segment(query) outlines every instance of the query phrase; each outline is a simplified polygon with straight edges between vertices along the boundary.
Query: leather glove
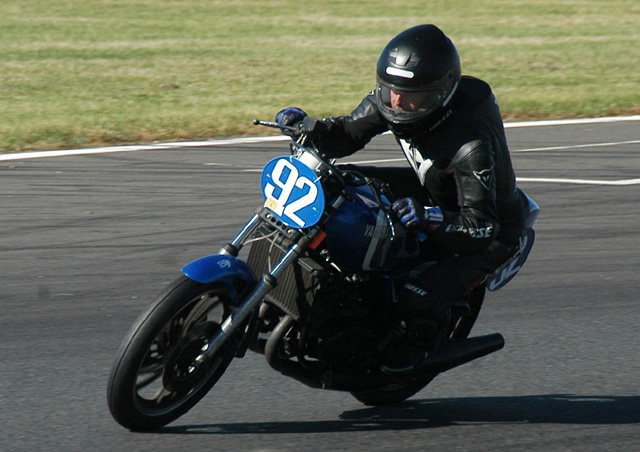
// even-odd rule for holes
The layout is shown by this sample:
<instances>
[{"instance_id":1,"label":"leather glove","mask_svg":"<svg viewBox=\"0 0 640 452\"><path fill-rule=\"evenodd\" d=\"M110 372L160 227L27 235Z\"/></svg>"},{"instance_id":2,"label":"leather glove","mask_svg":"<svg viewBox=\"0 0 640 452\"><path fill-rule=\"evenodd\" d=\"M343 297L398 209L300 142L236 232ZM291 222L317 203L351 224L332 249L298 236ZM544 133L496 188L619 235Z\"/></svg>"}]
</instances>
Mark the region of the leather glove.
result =
<instances>
[{"instance_id":1,"label":"leather glove","mask_svg":"<svg viewBox=\"0 0 640 452\"><path fill-rule=\"evenodd\" d=\"M436 222L441 223L444 219L441 209L438 207L425 207L421 205L414 198L408 197L398 199L398 200L392 204L391 208L395 215L399 218L401 223L407 228L414 227L423 227L429 222Z\"/></svg>"},{"instance_id":2,"label":"leather glove","mask_svg":"<svg viewBox=\"0 0 640 452\"><path fill-rule=\"evenodd\" d=\"M279 125L295 127L308 115L304 111L299 108L295 107L288 107L277 113L275 120ZM293 138L297 138L298 134L290 130L284 129L281 128L282 133Z\"/></svg>"}]
</instances>

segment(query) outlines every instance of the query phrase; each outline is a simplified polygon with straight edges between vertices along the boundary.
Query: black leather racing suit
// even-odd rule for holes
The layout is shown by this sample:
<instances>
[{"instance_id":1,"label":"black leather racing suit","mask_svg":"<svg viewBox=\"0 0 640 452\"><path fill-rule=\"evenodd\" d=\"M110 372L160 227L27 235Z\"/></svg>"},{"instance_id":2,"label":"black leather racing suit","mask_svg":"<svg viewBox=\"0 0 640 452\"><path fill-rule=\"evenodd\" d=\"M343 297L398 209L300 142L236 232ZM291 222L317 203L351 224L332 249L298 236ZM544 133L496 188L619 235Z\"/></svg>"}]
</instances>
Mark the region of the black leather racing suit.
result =
<instances>
[{"instance_id":1,"label":"black leather racing suit","mask_svg":"<svg viewBox=\"0 0 640 452\"><path fill-rule=\"evenodd\" d=\"M439 262L405 286L400 297L404 317L414 319L415 328L420 329L420 318L434 317L444 323L450 304L463 296L471 287L506 261L516 250L524 230L525 200L517 186L498 105L489 85L478 79L464 76L442 119L429 129L409 138L396 137L411 167L393 168L357 167L358 171L388 182L398 197L412 196L425 205L441 207L445 221L427 224L426 253L439 257ZM319 123L315 141L322 152L331 157L347 156L362 148L375 136L390 129L378 110L374 93L370 93L349 116L329 118Z\"/></svg>"}]
</instances>

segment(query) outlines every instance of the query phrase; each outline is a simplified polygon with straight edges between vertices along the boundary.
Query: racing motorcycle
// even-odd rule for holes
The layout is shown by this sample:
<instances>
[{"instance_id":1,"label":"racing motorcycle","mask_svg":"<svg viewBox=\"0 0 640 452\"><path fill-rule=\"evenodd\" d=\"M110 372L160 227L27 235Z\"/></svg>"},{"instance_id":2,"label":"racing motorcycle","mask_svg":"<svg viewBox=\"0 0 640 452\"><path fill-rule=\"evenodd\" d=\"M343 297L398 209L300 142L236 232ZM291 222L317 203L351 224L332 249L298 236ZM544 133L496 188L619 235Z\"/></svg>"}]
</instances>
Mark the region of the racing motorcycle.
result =
<instances>
[{"instance_id":1,"label":"racing motorcycle","mask_svg":"<svg viewBox=\"0 0 640 452\"><path fill-rule=\"evenodd\" d=\"M313 146L310 137L316 120L306 117L301 127L294 129L271 122L254 120L257 125L276 127L295 136L290 143L291 155L277 157L266 164L260 180L265 202L234 238L217 253L196 260L183 267L181 276L167 287L138 318L123 341L108 379L107 398L113 418L124 427L133 430L153 430L168 424L187 412L213 388L234 358L242 358L249 350L263 355L272 368L313 388L344 391L369 406L398 403L417 393L441 373L501 349L505 341L499 333L467 338L483 303L485 290L497 290L511 280L522 266L535 240L532 226L540 209L528 195L527 229L518 252L509 261L453 305L450 324L444 338L417 369L407 375L389 375L381 364L383 350L392 346L397 327L388 314L396 293L413 274L432 264L419 256L420 235L403 227L389 210L394 198L386 183L334 165Z\"/></svg>"}]
</instances>

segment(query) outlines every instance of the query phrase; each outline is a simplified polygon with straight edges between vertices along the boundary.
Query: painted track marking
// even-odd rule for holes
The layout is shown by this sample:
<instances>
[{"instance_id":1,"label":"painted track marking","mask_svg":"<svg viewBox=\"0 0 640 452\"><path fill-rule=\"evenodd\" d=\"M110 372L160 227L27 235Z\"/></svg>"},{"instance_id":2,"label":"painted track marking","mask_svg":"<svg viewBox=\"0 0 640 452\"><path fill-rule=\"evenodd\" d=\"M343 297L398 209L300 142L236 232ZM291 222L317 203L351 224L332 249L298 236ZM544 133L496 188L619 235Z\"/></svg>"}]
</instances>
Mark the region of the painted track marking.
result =
<instances>
[{"instance_id":1,"label":"painted track marking","mask_svg":"<svg viewBox=\"0 0 640 452\"><path fill-rule=\"evenodd\" d=\"M287 141L291 138L284 136L271 136L267 137L256 137L188 142L163 143L127 146L117 146L87 149L78 149L30 152L7 154L0 154L0 161L10 161L99 154L156 150L166 150L186 147L190 148L268 142ZM640 116L597 118L522 122L506 123L505 128L539 127L636 121L640 121ZM598 180L547 178L517 178L521 182L613 186L625 186L640 185L640 179L612 180ZM620 142L599 143L510 150L514 153L543 152L636 144L640 144L640 139ZM383 159L352 162L354 164L364 164L398 162L404 161L406 159ZM261 172L263 169L245 169L244 172ZM234 166L211 163L207 165Z\"/></svg>"}]
</instances>

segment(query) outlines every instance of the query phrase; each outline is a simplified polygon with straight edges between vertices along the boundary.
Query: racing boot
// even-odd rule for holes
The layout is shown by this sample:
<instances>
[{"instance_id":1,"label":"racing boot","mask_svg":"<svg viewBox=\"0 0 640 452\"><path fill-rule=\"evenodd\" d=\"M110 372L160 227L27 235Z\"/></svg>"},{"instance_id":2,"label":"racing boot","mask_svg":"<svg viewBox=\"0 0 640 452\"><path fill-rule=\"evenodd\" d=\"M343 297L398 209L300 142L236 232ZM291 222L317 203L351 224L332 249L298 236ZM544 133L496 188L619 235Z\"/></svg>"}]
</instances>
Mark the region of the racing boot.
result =
<instances>
[{"instance_id":1,"label":"racing boot","mask_svg":"<svg viewBox=\"0 0 640 452\"><path fill-rule=\"evenodd\" d=\"M401 311L401 323L400 333L385 349L382 355L381 371L390 376L403 376L411 373L424 361L428 358L428 354L437 346L449 327L451 316L451 310L445 300L410 280L403 288L399 296L398 307Z\"/></svg>"}]
</instances>

